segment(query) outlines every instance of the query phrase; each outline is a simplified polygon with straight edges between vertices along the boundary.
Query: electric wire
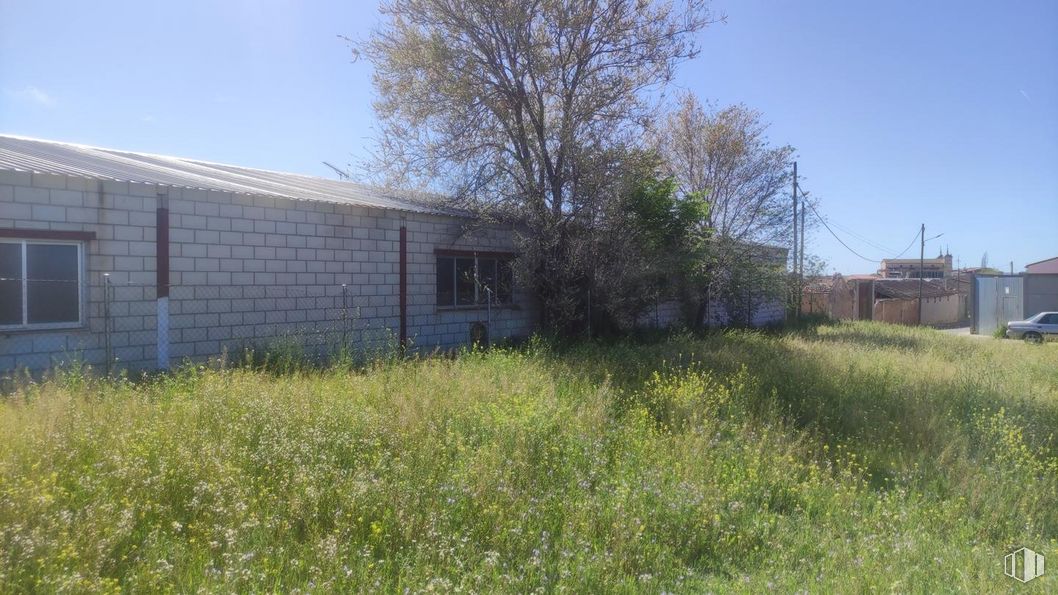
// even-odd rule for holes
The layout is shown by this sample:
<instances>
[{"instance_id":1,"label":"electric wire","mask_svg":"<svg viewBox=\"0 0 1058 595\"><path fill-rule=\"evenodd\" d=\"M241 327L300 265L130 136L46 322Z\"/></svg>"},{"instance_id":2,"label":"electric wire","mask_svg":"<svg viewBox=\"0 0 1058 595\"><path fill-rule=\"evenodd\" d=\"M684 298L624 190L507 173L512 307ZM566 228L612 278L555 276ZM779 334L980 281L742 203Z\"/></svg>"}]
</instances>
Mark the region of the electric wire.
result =
<instances>
[{"instance_id":1,"label":"electric wire","mask_svg":"<svg viewBox=\"0 0 1058 595\"><path fill-rule=\"evenodd\" d=\"M807 205L810 207L817 218L840 243L851 252L862 259L872 262L879 262L883 259L871 259L864 256L855 251L837 236L836 234L817 212L815 208L807 199L807 194L798 184L797 189L803 200L803 204ZM836 223L832 224L839 229L843 230L851 236L862 241L873 248L878 249L886 253L892 253L893 250L871 241L864 237ZM887 257L890 259L897 259L903 256L914 244L915 240L919 237L921 230L919 230L905 248L898 255Z\"/></svg>"},{"instance_id":2,"label":"electric wire","mask_svg":"<svg viewBox=\"0 0 1058 595\"><path fill-rule=\"evenodd\" d=\"M896 252L891 248L874 242L851 229L840 224L835 221L831 220L830 223L833 227L858 240L865 244L886 254L890 254Z\"/></svg>"},{"instance_id":3,"label":"electric wire","mask_svg":"<svg viewBox=\"0 0 1058 595\"><path fill-rule=\"evenodd\" d=\"M904 250L900 252L901 253L896 256L892 259L897 259L904 255L913 245L918 238L921 233L921 228L915 235Z\"/></svg>"},{"instance_id":4,"label":"electric wire","mask_svg":"<svg viewBox=\"0 0 1058 595\"><path fill-rule=\"evenodd\" d=\"M879 262L879 259L874 259L864 256L853 249L840 238L819 214L811 203L805 200L803 204L809 206L815 216L835 239L850 252L863 260L874 263Z\"/></svg>"}]
</instances>

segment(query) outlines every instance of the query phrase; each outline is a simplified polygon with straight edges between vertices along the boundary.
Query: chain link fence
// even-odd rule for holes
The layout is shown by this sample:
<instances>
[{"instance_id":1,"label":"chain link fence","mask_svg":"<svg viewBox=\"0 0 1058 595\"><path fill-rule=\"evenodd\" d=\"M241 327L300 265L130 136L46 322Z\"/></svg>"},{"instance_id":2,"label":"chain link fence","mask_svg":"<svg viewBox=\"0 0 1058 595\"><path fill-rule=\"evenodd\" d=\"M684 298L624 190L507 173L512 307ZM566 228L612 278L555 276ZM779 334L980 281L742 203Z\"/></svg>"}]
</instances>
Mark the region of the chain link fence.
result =
<instances>
[{"instance_id":1,"label":"chain link fence","mask_svg":"<svg viewBox=\"0 0 1058 595\"><path fill-rule=\"evenodd\" d=\"M363 359L399 351L400 307L398 295L365 295L366 287L356 290L346 285L174 285L159 299L157 285L120 280L106 273L96 282L82 285L80 321L46 327L32 325L10 331L0 343L0 374L6 377L58 367L85 364L110 376L120 370L156 370L189 361L199 362L218 357L231 362L278 352L307 361L322 361L338 355Z\"/></svg>"}]
</instances>

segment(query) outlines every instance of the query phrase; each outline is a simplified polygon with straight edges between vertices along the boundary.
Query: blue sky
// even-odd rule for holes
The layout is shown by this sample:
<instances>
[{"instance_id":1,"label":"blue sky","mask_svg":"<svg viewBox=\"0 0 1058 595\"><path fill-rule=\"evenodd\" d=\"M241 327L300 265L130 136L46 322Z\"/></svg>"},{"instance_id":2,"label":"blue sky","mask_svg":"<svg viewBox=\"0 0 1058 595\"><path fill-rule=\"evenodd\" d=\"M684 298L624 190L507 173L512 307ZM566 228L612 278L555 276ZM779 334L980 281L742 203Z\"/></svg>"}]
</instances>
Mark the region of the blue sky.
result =
<instances>
[{"instance_id":1,"label":"blue sky","mask_svg":"<svg viewBox=\"0 0 1058 595\"><path fill-rule=\"evenodd\" d=\"M901 251L925 222L928 235L945 234L927 245L927 256L946 246L965 265L976 265L987 250L991 264L1004 269L1058 255L1058 2L889 2L716 0L712 6L728 20L701 33L702 56L682 68L675 84L719 105L741 102L765 113L772 142L796 146L803 187L821 200L821 211L851 248L872 260ZM291 1L0 1L0 132L329 176L322 160L343 164L364 157L371 144L374 123L370 64L354 63L340 35L363 37L379 22L374 2ZM877 265L854 256L819 226L812 230L808 248L841 272L871 272Z\"/></svg>"}]
</instances>

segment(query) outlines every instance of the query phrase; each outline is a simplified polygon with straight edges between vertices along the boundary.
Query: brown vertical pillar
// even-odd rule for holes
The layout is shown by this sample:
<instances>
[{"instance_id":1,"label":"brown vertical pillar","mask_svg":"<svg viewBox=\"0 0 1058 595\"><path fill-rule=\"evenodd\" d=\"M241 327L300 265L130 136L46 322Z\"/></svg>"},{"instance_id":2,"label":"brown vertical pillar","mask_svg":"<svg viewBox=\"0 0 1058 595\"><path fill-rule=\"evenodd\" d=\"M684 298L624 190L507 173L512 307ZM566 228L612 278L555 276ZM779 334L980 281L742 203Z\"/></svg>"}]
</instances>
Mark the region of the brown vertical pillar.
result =
<instances>
[{"instance_id":1,"label":"brown vertical pillar","mask_svg":"<svg viewBox=\"0 0 1058 595\"><path fill-rule=\"evenodd\" d=\"M403 219L400 227L399 284L399 306L400 328L400 344L403 349L407 346L407 235L407 229Z\"/></svg>"},{"instance_id":2,"label":"brown vertical pillar","mask_svg":"<svg viewBox=\"0 0 1058 595\"><path fill-rule=\"evenodd\" d=\"M158 369L169 369L169 291L170 287L169 254L170 250L169 233L169 219L168 202L165 196L159 195L159 206L156 212L156 347Z\"/></svg>"},{"instance_id":3,"label":"brown vertical pillar","mask_svg":"<svg viewBox=\"0 0 1058 595\"><path fill-rule=\"evenodd\" d=\"M156 216L156 298L169 297L169 210L163 206L157 209Z\"/></svg>"}]
</instances>

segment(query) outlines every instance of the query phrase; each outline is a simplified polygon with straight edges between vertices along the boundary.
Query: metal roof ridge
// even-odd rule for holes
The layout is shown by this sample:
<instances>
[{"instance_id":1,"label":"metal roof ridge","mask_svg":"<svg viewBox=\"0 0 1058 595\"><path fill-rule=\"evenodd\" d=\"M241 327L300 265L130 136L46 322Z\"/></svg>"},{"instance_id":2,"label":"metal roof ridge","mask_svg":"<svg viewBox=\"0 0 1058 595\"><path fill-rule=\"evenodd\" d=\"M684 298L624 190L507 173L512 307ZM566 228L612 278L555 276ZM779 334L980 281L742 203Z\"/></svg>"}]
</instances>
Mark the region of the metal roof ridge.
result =
<instances>
[{"instance_id":1,"label":"metal roof ridge","mask_svg":"<svg viewBox=\"0 0 1058 595\"><path fill-rule=\"evenodd\" d=\"M286 172L184 157L101 147L79 143L51 140L0 132L0 138L15 141L14 148L0 148L0 155L9 155L12 168L18 171L20 163L35 171L182 188L223 191L338 204L355 204L366 207L468 218L472 213L453 205L429 204L431 198L443 201L446 196L435 193L403 190L354 181L336 180L295 172Z\"/></svg>"}]
</instances>

